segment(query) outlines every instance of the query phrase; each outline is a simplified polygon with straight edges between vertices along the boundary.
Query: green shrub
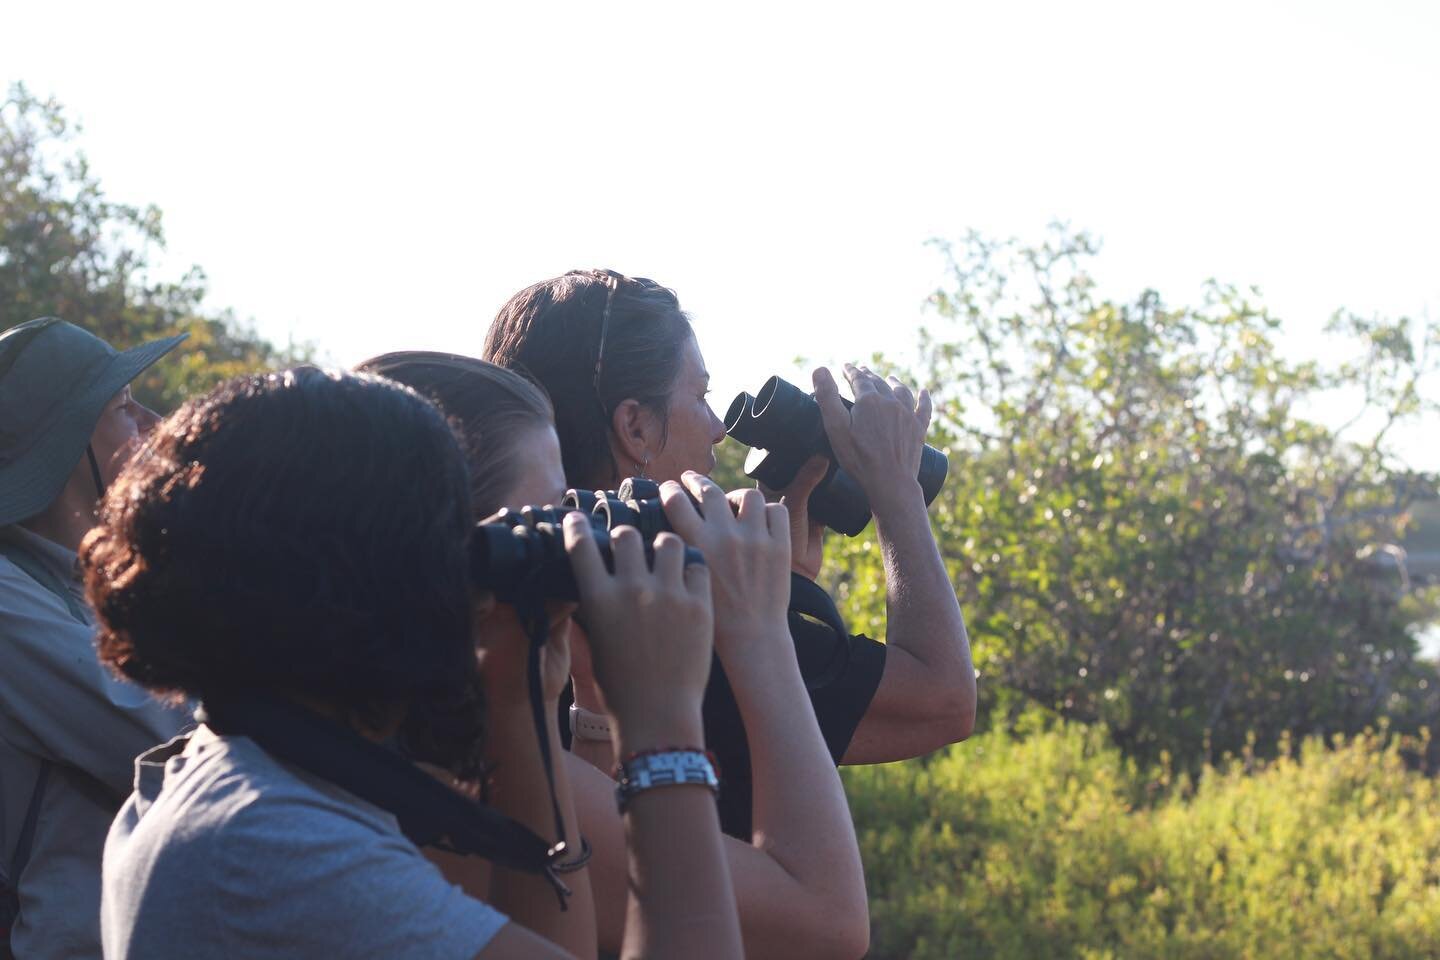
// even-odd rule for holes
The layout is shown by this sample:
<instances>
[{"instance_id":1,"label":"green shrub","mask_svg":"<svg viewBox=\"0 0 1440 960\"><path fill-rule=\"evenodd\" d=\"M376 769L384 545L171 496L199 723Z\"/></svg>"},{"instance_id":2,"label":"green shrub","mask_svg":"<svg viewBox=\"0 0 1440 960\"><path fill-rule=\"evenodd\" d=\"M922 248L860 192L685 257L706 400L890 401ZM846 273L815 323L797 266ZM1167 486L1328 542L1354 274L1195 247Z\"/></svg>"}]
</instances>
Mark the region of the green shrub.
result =
<instances>
[{"instance_id":1,"label":"green shrub","mask_svg":"<svg viewBox=\"0 0 1440 960\"><path fill-rule=\"evenodd\" d=\"M1247 756L1204 770L1197 782L1171 777L1164 766L1142 771L1109 743L1103 729L1066 725L1021 735L992 731L927 760L845 771L870 886L874 958L1107 958L1440 957L1440 782L1407 768L1399 740L1368 734L1327 747L1314 739L1264 765Z\"/></svg>"},{"instance_id":2,"label":"green shrub","mask_svg":"<svg viewBox=\"0 0 1440 960\"><path fill-rule=\"evenodd\" d=\"M1227 750L1239 753L1252 730L1267 749L1285 732L1353 735L1386 719L1411 734L1440 714L1440 670L1419 655L1416 636L1440 614L1440 585L1416 590L1423 568L1408 568L1391 545L1405 543L1418 506L1434 500L1438 478L1404 468L1405 453L1366 425L1436 417L1435 385L1440 383L1440 323L1335 317L1333 352L1348 359L1333 369L1289 356L1282 324L1251 294L1216 285L1194 306L1167 306L1151 291L1126 302L1098 296L1092 277L1094 241L1059 229L1037 247L975 238L942 247L951 277L931 299L935 315L921 341L921 360L907 371L875 360L876 367L931 386L936 406L929 442L949 453L950 476L931 508L932 526L964 612L981 681L981 721L1004 726L1023 709L1037 705L1073 721L1103 724L1126 754L1151 764L1164 752L1192 773ZM873 535L827 541L825 580L853 627L877 637L886 634L887 595L882 558ZM1309 420L1305 414L1342 395L1357 415L1350 428Z\"/></svg>"}]
</instances>

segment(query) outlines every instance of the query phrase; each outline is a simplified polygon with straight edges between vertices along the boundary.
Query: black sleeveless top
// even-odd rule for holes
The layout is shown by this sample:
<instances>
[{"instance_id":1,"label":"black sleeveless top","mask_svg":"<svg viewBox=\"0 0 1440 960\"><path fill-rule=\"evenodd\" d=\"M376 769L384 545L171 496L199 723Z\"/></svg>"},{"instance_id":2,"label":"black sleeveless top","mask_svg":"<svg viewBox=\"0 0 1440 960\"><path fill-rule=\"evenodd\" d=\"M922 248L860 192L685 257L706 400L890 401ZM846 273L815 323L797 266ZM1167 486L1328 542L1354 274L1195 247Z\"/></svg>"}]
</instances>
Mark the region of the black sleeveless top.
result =
<instances>
[{"instance_id":1,"label":"black sleeveless top","mask_svg":"<svg viewBox=\"0 0 1440 960\"><path fill-rule=\"evenodd\" d=\"M731 687L718 657L714 659L702 707L706 744L718 761L721 784L718 802L721 827L725 833L748 842L752 833L752 777L747 734ZM849 657L844 670L823 688L808 691L819 727L834 762L839 763L875 693L883 673L886 645L863 635L849 635ZM835 635L830 628L792 613L790 627L803 677L815 677L826 669L835 653ZM574 696L568 686L561 700L561 737L566 750L570 747L568 710ZM767 735L784 736L786 731L767 731Z\"/></svg>"}]
</instances>

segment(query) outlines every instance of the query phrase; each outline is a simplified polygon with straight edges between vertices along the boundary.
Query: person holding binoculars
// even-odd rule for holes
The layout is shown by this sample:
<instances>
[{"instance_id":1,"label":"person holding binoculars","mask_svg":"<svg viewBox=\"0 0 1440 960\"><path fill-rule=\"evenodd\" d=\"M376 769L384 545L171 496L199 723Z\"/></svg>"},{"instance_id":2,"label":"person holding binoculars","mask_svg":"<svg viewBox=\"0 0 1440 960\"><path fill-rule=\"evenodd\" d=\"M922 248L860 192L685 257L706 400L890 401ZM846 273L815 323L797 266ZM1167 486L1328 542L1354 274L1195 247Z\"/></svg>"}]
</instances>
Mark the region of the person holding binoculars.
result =
<instances>
[{"instance_id":1,"label":"person holding binoculars","mask_svg":"<svg viewBox=\"0 0 1440 960\"><path fill-rule=\"evenodd\" d=\"M756 490L726 494L710 479L691 472L659 491L666 520L705 558L713 600L715 642L733 651L739 664L732 673L740 710L749 724L788 731L756 747L756 836L724 837L723 848L747 957L860 957L868 947L869 926L862 866L843 790L809 703L786 624L790 548L788 510L780 504L766 504ZM570 640L580 632L568 629L563 599L574 595L571 566L555 548L553 529L558 520L604 539L604 527L578 510L539 509L563 500L568 489L550 403L540 390L518 374L476 359L436 353L402 351L368 360L360 368L407 385L436 403L463 437L471 453L472 503L477 517L508 509L476 532L475 563L500 598L509 597L523 607L538 596L550 598L548 636L544 649L544 720L549 738L557 738L557 698L570 664ZM579 836L566 837L592 853L588 862L599 944L603 951L618 951L636 917L627 911L627 886L636 875L614 799L616 781L577 756L563 751L559 765L572 789ZM530 724L521 644L482 649L482 670L489 729L521 729ZM550 802L542 796L497 790L492 778L490 802L541 832L549 827ZM448 877L468 890L484 890L493 872L483 861L431 853ZM614 716L612 685L597 658L593 669L610 716ZM615 755L624 758L625 720L607 721ZM587 636L608 626L583 604L578 612ZM687 851L695 836L678 823L669 843ZM627 619L646 620L644 602L611 626L622 633ZM631 526L616 526L614 538L646 540ZM542 784L533 750L522 761L535 767L528 783ZM530 903L554 910L538 889ZM667 726L662 714L639 722ZM718 772L722 789L728 775L722 760ZM646 674L663 684L663 667Z\"/></svg>"},{"instance_id":2,"label":"person holding binoculars","mask_svg":"<svg viewBox=\"0 0 1440 960\"><path fill-rule=\"evenodd\" d=\"M976 683L962 614L930 527L921 483L924 439L931 411L928 395L848 364L844 373L856 400L848 406L828 369L814 372L815 398L823 425L825 449L800 465L789 485L777 492L789 507L794 572L812 580L821 569L823 525L806 513L812 491L832 480L836 464L857 484L874 519L887 579L887 638L883 644L862 636L843 637L842 671L809 690L811 705L835 763L883 763L918 756L967 737L975 724ZM597 270L575 271L521 290L501 308L485 339L484 359L522 372L545 388L552 400L567 485L591 489L613 488L624 477L637 474L661 482L712 470L725 427L706 401L709 377L693 330L674 293L650 280ZM706 740L728 774L721 795L722 827L737 837L751 837L750 752L761 743L787 733L742 721L732 686L744 654L717 636L718 670L713 670L705 701ZM574 645L573 749L603 770L613 763L581 636ZM807 674L825 672L835 643L832 632L792 616L793 648Z\"/></svg>"},{"instance_id":3,"label":"person holding binoculars","mask_svg":"<svg viewBox=\"0 0 1440 960\"><path fill-rule=\"evenodd\" d=\"M473 500L476 495L529 499L535 473L497 434L469 434L465 452L444 416L413 391L378 376L300 369L233 380L168 417L108 491L79 552L104 663L161 696L198 702L199 728L139 757L134 790L111 828L104 855L101 929L106 957L593 957L595 924L588 849L564 763L550 771L536 756L559 748L553 709L539 734L525 722L523 663L536 635L545 643L534 677L544 699L554 701L568 669L564 631L572 605L505 602L475 584ZM735 901L713 797L715 774L701 748L700 701L712 653L711 569L691 563L679 536L656 537L648 558L637 531L618 530L610 539L608 568L595 535L577 514L560 532L586 625L591 663L624 772L608 809L622 837L618 874L630 877L623 946L626 956L739 957L742 951ZM458 889L419 853L424 845L484 857L494 864L479 898ZM484 781L495 804L477 804L415 765L418 760L472 787Z\"/></svg>"}]
</instances>

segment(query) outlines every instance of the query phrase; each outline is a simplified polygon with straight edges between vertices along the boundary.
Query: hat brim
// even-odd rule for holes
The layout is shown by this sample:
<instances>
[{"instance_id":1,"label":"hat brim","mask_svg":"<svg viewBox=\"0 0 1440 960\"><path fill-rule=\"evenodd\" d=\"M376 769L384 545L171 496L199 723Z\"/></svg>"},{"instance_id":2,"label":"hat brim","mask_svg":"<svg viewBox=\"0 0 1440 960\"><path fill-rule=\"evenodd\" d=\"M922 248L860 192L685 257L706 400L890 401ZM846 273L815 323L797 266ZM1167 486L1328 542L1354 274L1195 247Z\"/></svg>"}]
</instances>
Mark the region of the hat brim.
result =
<instances>
[{"instance_id":1,"label":"hat brim","mask_svg":"<svg viewBox=\"0 0 1440 960\"><path fill-rule=\"evenodd\" d=\"M113 356L58 420L25 455L15 462L0 468L0 526L18 522L40 513L58 497L85 451L106 404L123 388L189 336L185 333L140 345Z\"/></svg>"}]
</instances>

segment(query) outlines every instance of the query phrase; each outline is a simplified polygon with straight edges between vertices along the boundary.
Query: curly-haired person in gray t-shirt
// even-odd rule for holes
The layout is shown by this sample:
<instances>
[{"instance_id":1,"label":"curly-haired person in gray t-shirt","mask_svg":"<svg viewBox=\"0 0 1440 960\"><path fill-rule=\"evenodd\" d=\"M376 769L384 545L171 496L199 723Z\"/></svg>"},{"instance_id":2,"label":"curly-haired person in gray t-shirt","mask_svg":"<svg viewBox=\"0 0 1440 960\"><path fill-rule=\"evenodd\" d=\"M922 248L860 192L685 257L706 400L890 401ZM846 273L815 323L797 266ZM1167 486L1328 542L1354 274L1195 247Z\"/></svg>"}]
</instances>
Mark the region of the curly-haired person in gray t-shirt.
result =
<instances>
[{"instance_id":1,"label":"curly-haired person in gray t-shirt","mask_svg":"<svg viewBox=\"0 0 1440 960\"><path fill-rule=\"evenodd\" d=\"M545 817L528 824L547 845L566 839L565 898L535 878L496 868L487 905L448 883L411 839L416 827L385 783L368 795L336 757L384 757L392 773L414 774L402 755L475 783L485 709L476 650L525 649L520 620L492 598L473 594L469 575L470 483L463 454L443 416L415 393L379 377L301 369L231 381L172 415L109 492L80 552L89 595L100 621L100 657L118 672L160 694L198 699L209 722L138 760L135 789L112 828L105 850L101 926L108 958L333 957L493 958L594 956L594 903L580 837L545 835ZM641 763L659 756L709 766L686 748L700 742L700 701L710 664L712 620L708 572L685 561L683 544L670 534L657 538L649 566L635 530L614 535L609 569L589 528L567 520L563 534L603 689L623 751ZM625 955L739 957L739 924L723 857L710 770L706 776L636 778L623 802L633 881ZM533 730L499 725L483 756L502 759L484 772L492 794L549 796ZM336 747L334 757L306 753L262 723L238 735L236 704L265 704ZM566 825L576 822L564 768L556 770L554 796ZM544 648L542 660L568 660L562 632ZM552 755L560 752L553 722L548 733ZM553 604L554 623L572 608Z\"/></svg>"}]
</instances>

